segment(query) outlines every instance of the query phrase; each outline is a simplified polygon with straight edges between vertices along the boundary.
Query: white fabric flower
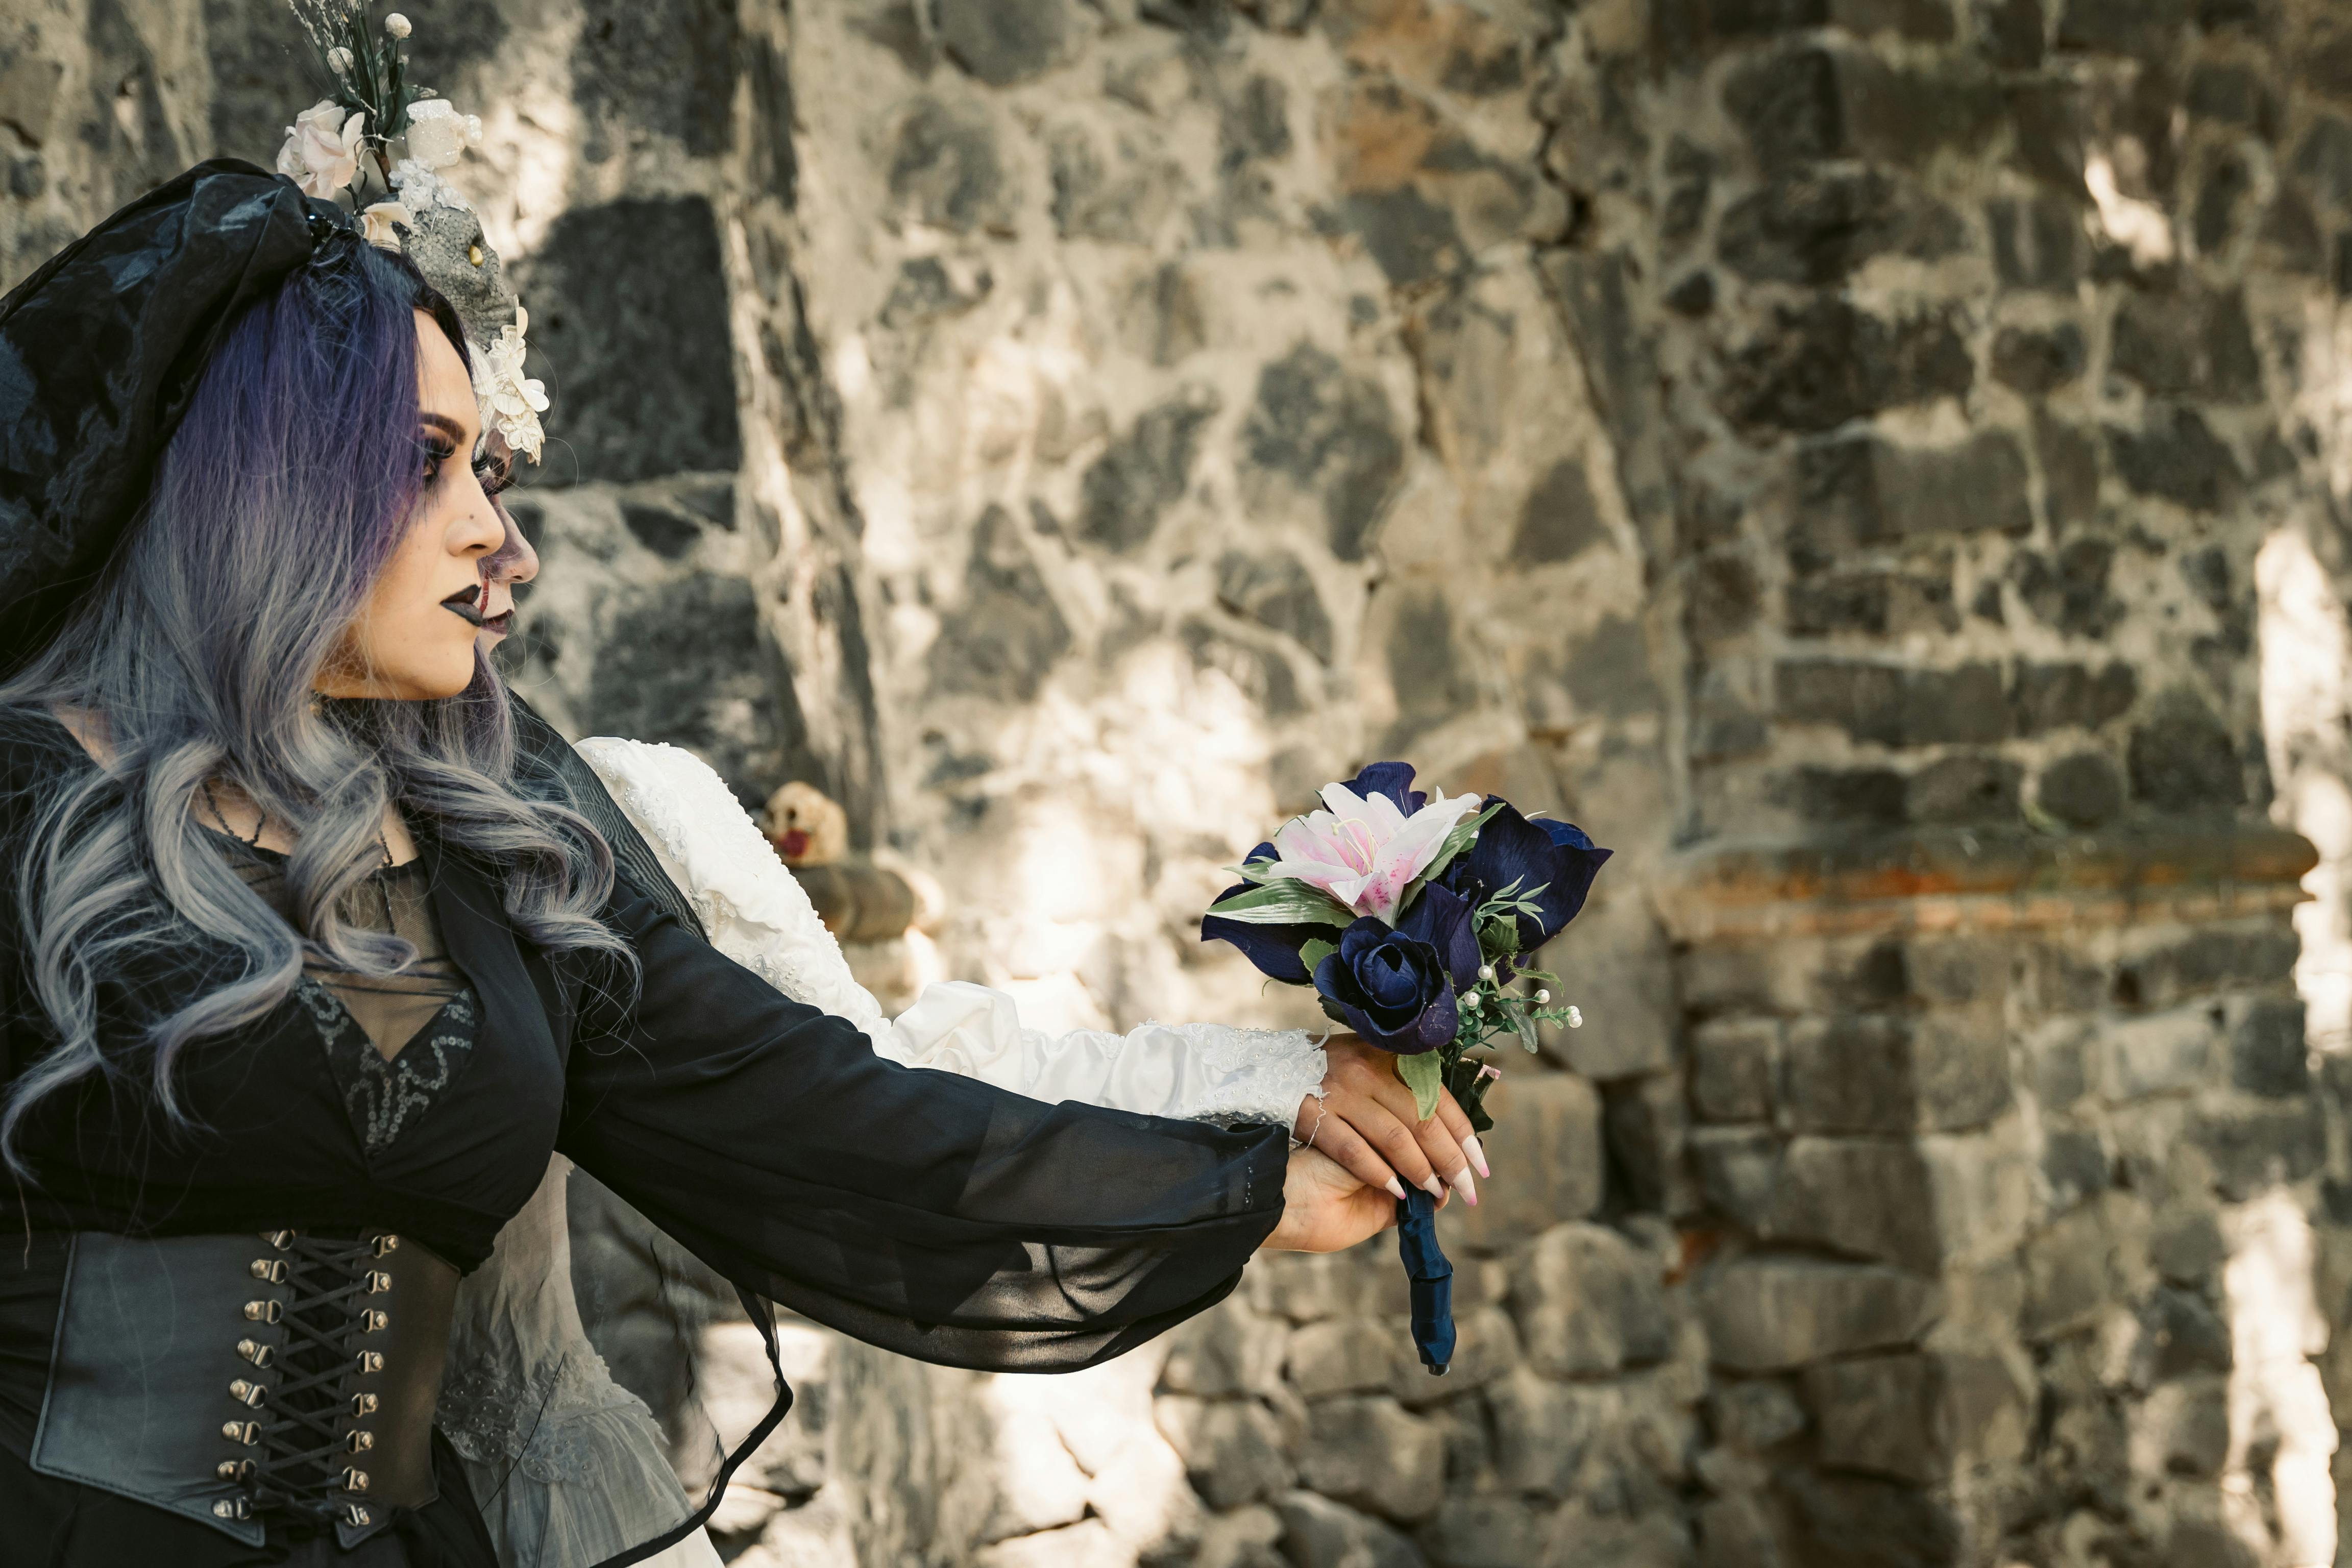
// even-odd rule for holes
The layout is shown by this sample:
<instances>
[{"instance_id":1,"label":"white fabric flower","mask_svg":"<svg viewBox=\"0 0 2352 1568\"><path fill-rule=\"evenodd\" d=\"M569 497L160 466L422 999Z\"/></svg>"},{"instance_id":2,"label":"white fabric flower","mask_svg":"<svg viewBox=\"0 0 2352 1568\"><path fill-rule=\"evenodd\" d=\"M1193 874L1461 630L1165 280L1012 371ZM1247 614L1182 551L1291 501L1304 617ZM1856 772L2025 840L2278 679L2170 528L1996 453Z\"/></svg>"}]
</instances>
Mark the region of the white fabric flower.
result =
<instances>
[{"instance_id":1,"label":"white fabric flower","mask_svg":"<svg viewBox=\"0 0 2352 1568\"><path fill-rule=\"evenodd\" d=\"M372 205L359 213L362 237L368 243L396 252L403 249L403 243L394 225L414 226L415 219L410 208L399 201L382 201Z\"/></svg>"},{"instance_id":2,"label":"white fabric flower","mask_svg":"<svg viewBox=\"0 0 2352 1568\"><path fill-rule=\"evenodd\" d=\"M358 110L347 112L331 100L323 100L299 116L277 158L277 172L292 179L307 195L326 199L355 178L365 132L365 114Z\"/></svg>"},{"instance_id":3,"label":"white fabric flower","mask_svg":"<svg viewBox=\"0 0 2352 1568\"><path fill-rule=\"evenodd\" d=\"M439 170L457 162L467 146L467 117L460 117L446 100L429 100L412 104L408 111L406 133L408 156L431 170Z\"/></svg>"},{"instance_id":4,"label":"white fabric flower","mask_svg":"<svg viewBox=\"0 0 2352 1568\"><path fill-rule=\"evenodd\" d=\"M348 47L340 46L330 49L327 58L330 68L340 77L348 77L355 63L353 55Z\"/></svg>"},{"instance_id":5,"label":"white fabric flower","mask_svg":"<svg viewBox=\"0 0 2352 1568\"><path fill-rule=\"evenodd\" d=\"M385 33L396 39L405 39L411 36L413 26L406 16L395 12L386 16L383 24Z\"/></svg>"},{"instance_id":6,"label":"white fabric flower","mask_svg":"<svg viewBox=\"0 0 2352 1568\"><path fill-rule=\"evenodd\" d=\"M523 375L528 314L518 302L515 321L503 328L495 341L477 351L474 362L474 380L483 428L497 430L510 448L540 462L543 434L537 416L550 405L541 381Z\"/></svg>"}]
</instances>

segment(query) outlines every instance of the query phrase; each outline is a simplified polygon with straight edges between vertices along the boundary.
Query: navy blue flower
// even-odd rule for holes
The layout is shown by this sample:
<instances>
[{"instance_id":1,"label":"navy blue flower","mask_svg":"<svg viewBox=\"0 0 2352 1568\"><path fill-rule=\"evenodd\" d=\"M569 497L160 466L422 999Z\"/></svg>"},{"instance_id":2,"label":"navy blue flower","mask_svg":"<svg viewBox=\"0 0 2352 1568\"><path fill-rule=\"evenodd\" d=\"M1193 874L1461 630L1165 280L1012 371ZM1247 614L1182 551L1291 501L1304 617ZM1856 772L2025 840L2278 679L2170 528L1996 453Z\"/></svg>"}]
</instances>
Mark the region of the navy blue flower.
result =
<instances>
[{"instance_id":1,"label":"navy blue flower","mask_svg":"<svg viewBox=\"0 0 2352 1568\"><path fill-rule=\"evenodd\" d=\"M1299 985L1311 984L1311 976L1298 952L1307 940L1330 940L1331 927L1309 924L1258 924L1210 914L1202 919L1202 941L1226 941L1239 949L1263 973L1275 980ZM1278 852L1270 841L1256 846L1244 858L1245 862L1278 858ZM1249 889L1251 883L1239 883L1219 894L1214 903Z\"/></svg>"},{"instance_id":2,"label":"navy blue flower","mask_svg":"<svg viewBox=\"0 0 2352 1568\"><path fill-rule=\"evenodd\" d=\"M1384 795L1408 817L1427 805L1427 794L1411 788L1415 771L1411 764L1397 760L1368 763L1346 786L1355 795L1367 797L1374 794Z\"/></svg>"},{"instance_id":3,"label":"navy blue flower","mask_svg":"<svg viewBox=\"0 0 2352 1568\"><path fill-rule=\"evenodd\" d=\"M1401 918L1397 928L1402 933L1429 943L1440 957L1457 993L1475 987L1482 960L1470 903L1451 889L1437 884L1426 887Z\"/></svg>"},{"instance_id":4,"label":"navy blue flower","mask_svg":"<svg viewBox=\"0 0 2352 1568\"><path fill-rule=\"evenodd\" d=\"M1452 1041L1457 1030L1458 1014L1445 961L1430 942L1395 931L1375 918L1362 917L1346 929L1337 951L1326 955L1315 970L1315 985L1327 1003L1327 1010L1370 1043L1400 1055L1419 1054Z\"/></svg>"},{"instance_id":5,"label":"navy blue flower","mask_svg":"<svg viewBox=\"0 0 2352 1568\"><path fill-rule=\"evenodd\" d=\"M1501 807L1480 829L1474 846L1449 864L1435 884L1451 889L1474 908L1516 883L1516 893L1535 904L1537 912L1517 915L1521 953L1531 952L1556 934L1581 910L1595 876L1612 852L1594 846L1590 837L1573 825L1549 818L1530 819L1490 795L1485 805Z\"/></svg>"}]
</instances>

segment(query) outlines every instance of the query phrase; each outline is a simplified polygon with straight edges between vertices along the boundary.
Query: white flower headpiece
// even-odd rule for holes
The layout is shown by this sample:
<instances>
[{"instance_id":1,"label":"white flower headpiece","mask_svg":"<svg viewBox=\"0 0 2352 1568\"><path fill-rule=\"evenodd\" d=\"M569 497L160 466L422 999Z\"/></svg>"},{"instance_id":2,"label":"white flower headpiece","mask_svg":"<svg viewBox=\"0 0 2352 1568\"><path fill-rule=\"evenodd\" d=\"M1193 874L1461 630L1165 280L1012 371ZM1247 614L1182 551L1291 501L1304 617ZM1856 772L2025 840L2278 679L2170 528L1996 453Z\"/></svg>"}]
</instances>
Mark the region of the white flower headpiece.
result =
<instances>
[{"instance_id":1,"label":"white flower headpiece","mask_svg":"<svg viewBox=\"0 0 2352 1568\"><path fill-rule=\"evenodd\" d=\"M384 16L380 34L367 24L368 0L288 0L320 62L336 84L333 94L297 117L277 158L277 169L311 196L339 201L353 211L362 238L382 247L405 251L467 317L470 336L512 304L512 320L474 348L474 381L483 431L497 434L511 450L539 462L545 439L538 416L549 406L541 382L523 375L527 313L498 280L498 269L466 197L440 174L482 142L482 122L409 81L402 42L412 36L412 23L398 12ZM453 224L461 226L446 280L434 271ZM421 248L404 243L404 234L435 238Z\"/></svg>"}]
</instances>

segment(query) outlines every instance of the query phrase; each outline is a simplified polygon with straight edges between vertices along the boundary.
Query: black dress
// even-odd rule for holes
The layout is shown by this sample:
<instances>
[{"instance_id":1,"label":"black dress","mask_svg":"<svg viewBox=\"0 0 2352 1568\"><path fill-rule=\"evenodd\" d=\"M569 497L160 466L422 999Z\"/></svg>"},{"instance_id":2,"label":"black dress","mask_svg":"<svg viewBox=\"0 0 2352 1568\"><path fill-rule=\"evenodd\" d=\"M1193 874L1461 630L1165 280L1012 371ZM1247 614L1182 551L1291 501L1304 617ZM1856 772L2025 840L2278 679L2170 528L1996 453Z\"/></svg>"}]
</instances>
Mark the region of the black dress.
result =
<instances>
[{"instance_id":1,"label":"black dress","mask_svg":"<svg viewBox=\"0 0 2352 1568\"><path fill-rule=\"evenodd\" d=\"M37 1103L19 1136L38 1184L15 1197L0 1252L0 1538L68 1568L144 1560L197 1568L286 1562L488 1568L490 1548L452 1456L436 1440L440 1497L347 1554L330 1537L275 1529L258 1553L196 1522L33 1471L24 1457L41 1403L54 1320L56 1238L75 1230L158 1236L385 1228L470 1271L561 1150L737 1285L870 1342L929 1361L991 1370L1067 1371L1115 1356L1223 1299L1280 1215L1286 1143L1279 1127L1227 1130L1069 1103L1048 1105L967 1079L886 1062L851 1024L784 998L625 881L604 913L637 952L643 981L625 1004L608 967L541 954L506 920L488 868L420 834L425 887L454 978L474 1011L464 1048L448 1051L387 1139L300 994L253 1027L190 1047L178 1077L190 1123L162 1119L136 1078L91 1075ZM52 790L94 766L70 734L46 715L0 710L0 862L14 889L33 811ZM219 957L191 939L98 984L104 1043L118 1049L137 1025L217 982ZM55 1043L35 996L14 898L0 897L0 1084L10 1084Z\"/></svg>"}]
</instances>

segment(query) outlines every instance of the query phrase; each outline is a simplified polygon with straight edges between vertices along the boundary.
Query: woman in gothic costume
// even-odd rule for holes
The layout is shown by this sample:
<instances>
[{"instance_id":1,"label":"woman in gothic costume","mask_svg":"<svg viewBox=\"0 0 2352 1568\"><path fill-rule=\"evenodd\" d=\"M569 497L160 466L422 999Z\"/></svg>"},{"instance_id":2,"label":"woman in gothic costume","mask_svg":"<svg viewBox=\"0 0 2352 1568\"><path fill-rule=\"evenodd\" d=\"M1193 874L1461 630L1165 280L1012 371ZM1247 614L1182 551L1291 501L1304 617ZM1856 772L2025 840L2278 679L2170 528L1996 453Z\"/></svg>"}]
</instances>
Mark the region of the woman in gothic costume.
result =
<instances>
[{"instance_id":1,"label":"woman in gothic costume","mask_svg":"<svg viewBox=\"0 0 2352 1568\"><path fill-rule=\"evenodd\" d=\"M469 214L408 159L397 223L355 183L321 190L318 166L368 135L344 121L276 176L228 160L205 163L113 216L0 300L0 1145L17 1224L0 1269L0 1536L37 1563L347 1563L412 1568L715 1562L699 1531L734 1464L782 1418L788 1390L695 1507L662 1464L657 1432L588 1349L570 1292L562 1180L575 1160L736 1287L773 1344L768 1301L906 1355L971 1368L1057 1372L1114 1357L1223 1299L1258 1247L1339 1248L1392 1223L1397 1178L1470 1191L1476 1145L1454 1107L1415 1125L1409 1095L1365 1047L1202 1025L1045 1038L983 987L937 986L893 1022L856 986L795 885L713 773L682 752L613 740L572 748L506 691L477 639L502 631L510 589L535 563L493 497L515 452L536 450L541 396L520 374L523 324Z\"/></svg>"}]
</instances>

